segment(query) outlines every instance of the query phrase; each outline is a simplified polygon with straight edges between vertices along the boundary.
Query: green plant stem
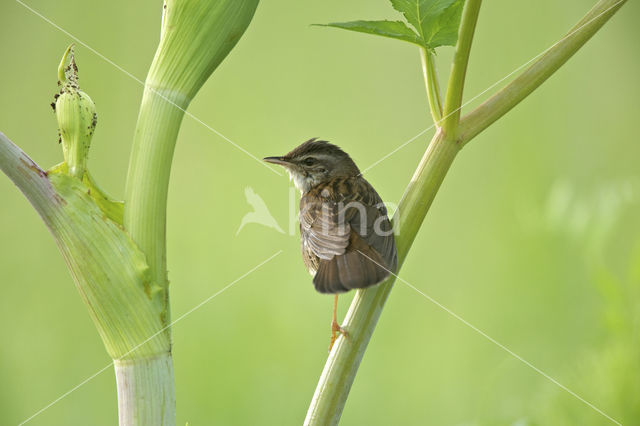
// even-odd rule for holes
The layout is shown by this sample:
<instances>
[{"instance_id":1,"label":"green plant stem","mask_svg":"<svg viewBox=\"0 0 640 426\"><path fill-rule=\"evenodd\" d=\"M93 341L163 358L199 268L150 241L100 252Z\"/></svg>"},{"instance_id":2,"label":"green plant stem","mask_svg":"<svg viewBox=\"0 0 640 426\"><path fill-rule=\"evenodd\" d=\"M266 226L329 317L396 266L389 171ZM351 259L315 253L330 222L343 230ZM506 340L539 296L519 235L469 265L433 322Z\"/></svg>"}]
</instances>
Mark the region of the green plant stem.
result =
<instances>
[{"instance_id":1,"label":"green plant stem","mask_svg":"<svg viewBox=\"0 0 640 426\"><path fill-rule=\"evenodd\" d=\"M514 107L531 93L555 72L603 26L619 9L628 0L600 0L567 34L550 48L537 60L509 84L471 112L462 118L460 129L461 144L468 142Z\"/></svg>"},{"instance_id":2,"label":"green plant stem","mask_svg":"<svg viewBox=\"0 0 640 426\"><path fill-rule=\"evenodd\" d=\"M440 88L436 71L433 54L425 48L421 46L420 51L423 74L431 114L435 125L439 127L442 117L442 104L440 92Z\"/></svg>"},{"instance_id":3,"label":"green plant stem","mask_svg":"<svg viewBox=\"0 0 640 426\"><path fill-rule=\"evenodd\" d=\"M0 167L22 192L40 215L53 236L70 271L80 295L85 302L108 353L113 359L155 356L169 351L170 343L167 334L158 333L163 327L160 316L159 301L146 277L147 266L143 255L119 225L108 219L88 193L90 189L82 184L80 180L55 170L45 172L5 136L0 133Z\"/></svg>"},{"instance_id":4,"label":"green plant stem","mask_svg":"<svg viewBox=\"0 0 640 426\"><path fill-rule=\"evenodd\" d=\"M166 270L166 240L165 236L167 196L171 165L176 141L185 108L188 104L185 97L177 93L164 90L148 82L144 92L133 143L126 189L124 217L124 227L146 255L150 270L151 280L163 289L163 304L161 318L163 326L170 324L168 285ZM167 361L160 364L149 362L144 358L135 358L122 365L121 371L116 363L116 373L121 375L118 381L118 401L120 426L152 425L169 426L175 425L175 391L170 349L166 354L158 354ZM166 327L165 332L170 341L170 328ZM127 389L127 383L132 383L133 389Z\"/></svg>"},{"instance_id":5,"label":"green plant stem","mask_svg":"<svg viewBox=\"0 0 640 426\"><path fill-rule=\"evenodd\" d=\"M119 426L156 425L164 425L175 424L175 396L173 378L173 365L171 355L167 353L154 358L138 358L130 360L115 360L114 364L117 384L119 421Z\"/></svg>"},{"instance_id":6,"label":"green plant stem","mask_svg":"<svg viewBox=\"0 0 640 426\"><path fill-rule=\"evenodd\" d=\"M156 87L152 82L148 82L144 92L133 142L125 195L124 227L147 257L147 261L151 269L151 277L153 281L164 288L168 285L166 273L166 206L170 171L176 140L188 101L183 95ZM168 308L167 304L165 321L169 321Z\"/></svg>"},{"instance_id":7,"label":"green plant stem","mask_svg":"<svg viewBox=\"0 0 640 426\"><path fill-rule=\"evenodd\" d=\"M495 100L478 108L480 112L474 112L460 122L459 113L469 53L481 0L467 0L463 14L454 64L452 68L444 111L443 128L436 133L404 194L393 220L400 268L447 172L462 144L508 111ZM306 416L305 425L334 425L338 423L360 363L394 281L393 277L375 287L357 291L342 326L349 332L349 340L338 338L325 365ZM539 65L532 77L533 82L540 81L534 75L549 75L561 65L600 28L625 0L601 0L581 22L586 27L575 32L581 43L574 42L573 47L560 50L566 58L556 56ZM513 106L537 87L543 80L536 84L524 84L510 96L505 94L500 102ZM564 39L557 44L564 44Z\"/></svg>"},{"instance_id":8,"label":"green plant stem","mask_svg":"<svg viewBox=\"0 0 640 426\"><path fill-rule=\"evenodd\" d=\"M338 423L357 370L394 281L394 276L383 283L372 288L357 291L342 326L349 332L349 339L339 338L334 345L321 376L306 417L305 425L334 425ZM431 142L403 196L393 220L400 268L446 174L458 151L458 145L452 140L446 138L443 132L437 132Z\"/></svg>"},{"instance_id":9,"label":"green plant stem","mask_svg":"<svg viewBox=\"0 0 640 426\"><path fill-rule=\"evenodd\" d=\"M0 131L0 168L18 188L25 196L46 223L51 221L53 214L52 207L59 203L55 190L52 186L45 172L25 153L16 145L12 142Z\"/></svg>"},{"instance_id":10,"label":"green plant stem","mask_svg":"<svg viewBox=\"0 0 640 426\"><path fill-rule=\"evenodd\" d=\"M193 0L165 0L160 43L145 82L145 89L134 137L125 194L124 227L146 256L152 282L161 288L164 305L161 310L161 319L165 329L164 334L170 339L169 298L166 262L166 210L170 170L178 132L188 104L211 74L236 44L251 21L258 4L258 0L219 0L214 2ZM129 392L122 393L123 401L119 401L119 407L134 413L120 413L120 419L133 419L137 425L175 425L175 400L172 368L166 368L161 375L155 371L158 367L143 361L133 362L127 366L130 375L135 378L139 377L143 383L157 379L162 381L160 397L145 398ZM170 360L170 350L165 355ZM156 423L159 418L165 423Z\"/></svg>"},{"instance_id":11,"label":"green plant stem","mask_svg":"<svg viewBox=\"0 0 640 426\"><path fill-rule=\"evenodd\" d=\"M460 118L460 111L467 68L475 29L481 5L481 0L466 0L463 11L458 38L451 71L448 83L444 108L444 115L442 126L445 132L455 138L457 137L455 133L457 129Z\"/></svg>"}]
</instances>

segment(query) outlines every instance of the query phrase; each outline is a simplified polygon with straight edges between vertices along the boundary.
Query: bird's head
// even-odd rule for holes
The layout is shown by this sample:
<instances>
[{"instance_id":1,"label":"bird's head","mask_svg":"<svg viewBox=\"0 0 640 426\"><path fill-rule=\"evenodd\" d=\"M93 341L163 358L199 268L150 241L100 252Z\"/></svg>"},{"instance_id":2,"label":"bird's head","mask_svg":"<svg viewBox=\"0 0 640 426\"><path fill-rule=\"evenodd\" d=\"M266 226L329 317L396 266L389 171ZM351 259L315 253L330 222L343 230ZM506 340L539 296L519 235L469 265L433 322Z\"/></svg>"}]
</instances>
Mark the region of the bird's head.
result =
<instances>
[{"instance_id":1,"label":"bird's head","mask_svg":"<svg viewBox=\"0 0 640 426\"><path fill-rule=\"evenodd\" d=\"M265 157L264 161L282 166L286 168L298 189L304 194L317 185L339 177L359 176L360 171L348 154L337 146L325 141L318 140L314 138L305 142L287 154L279 157Z\"/></svg>"}]
</instances>

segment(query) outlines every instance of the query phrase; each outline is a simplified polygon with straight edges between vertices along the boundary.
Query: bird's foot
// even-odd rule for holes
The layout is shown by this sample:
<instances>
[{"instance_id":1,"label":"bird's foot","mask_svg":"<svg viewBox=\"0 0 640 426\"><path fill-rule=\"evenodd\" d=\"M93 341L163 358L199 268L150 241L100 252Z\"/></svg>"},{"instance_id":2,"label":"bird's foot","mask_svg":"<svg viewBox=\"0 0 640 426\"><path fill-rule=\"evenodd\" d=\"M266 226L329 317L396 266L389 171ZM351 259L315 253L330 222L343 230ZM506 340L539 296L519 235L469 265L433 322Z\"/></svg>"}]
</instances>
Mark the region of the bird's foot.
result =
<instances>
[{"instance_id":1,"label":"bird's foot","mask_svg":"<svg viewBox=\"0 0 640 426\"><path fill-rule=\"evenodd\" d=\"M329 347L329 353L338 337L338 334L342 334L347 340L349 337L349 335L347 331L339 325L337 321L334 319L331 324L331 337Z\"/></svg>"}]
</instances>

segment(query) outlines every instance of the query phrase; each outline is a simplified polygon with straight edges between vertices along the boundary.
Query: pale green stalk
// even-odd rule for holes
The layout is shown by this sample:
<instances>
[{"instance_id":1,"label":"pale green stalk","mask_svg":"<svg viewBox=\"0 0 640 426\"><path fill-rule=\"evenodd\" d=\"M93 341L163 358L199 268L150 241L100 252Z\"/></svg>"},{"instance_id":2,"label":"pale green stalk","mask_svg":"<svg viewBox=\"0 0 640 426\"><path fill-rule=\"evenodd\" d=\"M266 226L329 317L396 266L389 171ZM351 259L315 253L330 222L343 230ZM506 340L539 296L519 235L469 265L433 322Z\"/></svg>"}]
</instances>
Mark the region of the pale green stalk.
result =
<instances>
[{"instance_id":1,"label":"pale green stalk","mask_svg":"<svg viewBox=\"0 0 640 426\"><path fill-rule=\"evenodd\" d=\"M118 393L119 425L166 425L175 423L175 399L172 381L167 381L167 376L173 377L173 366L171 354L167 353L158 356L132 360L114 360ZM144 418L144 423L140 420Z\"/></svg>"},{"instance_id":2,"label":"pale green stalk","mask_svg":"<svg viewBox=\"0 0 640 426\"><path fill-rule=\"evenodd\" d=\"M422 67L426 90L431 114L435 125L440 127L440 121L443 114L439 83L435 66L435 59L433 53L421 46L420 51Z\"/></svg>"},{"instance_id":3,"label":"pale green stalk","mask_svg":"<svg viewBox=\"0 0 640 426\"><path fill-rule=\"evenodd\" d=\"M469 141L514 107L531 93L556 71L586 43L619 9L628 0L600 0L564 37L557 42L530 66L508 85L490 98L469 114L463 117L460 127L460 137L463 144Z\"/></svg>"},{"instance_id":4,"label":"pale green stalk","mask_svg":"<svg viewBox=\"0 0 640 426\"><path fill-rule=\"evenodd\" d=\"M462 144L493 122L530 93L587 41L622 4L615 5L600 17L593 20L594 16L616 2L611 0L603 0L580 22L586 24L587 32L575 31L580 35L573 39L570 47L560 48L545 63L536 63L522 75L532 75L499 100L510 107L504 108L495 100L488 106L484 103L479 109L479 113L473 112L459 122L459 112L472 39L481 0L467 0L463 13L455 56L446 96L442 129L435 134L403 196L393 220L400 268L447 172ZM394 281L392 277L383 283L372 288L357 291L342 326L348 331L349 339L339 338L331 351L319 381L305 420L305 425L334 425L338 423L360 363ZM558 45L563 46L564 38Z\"/></svg>"},{"instance_id":5,"label":"pale green stalk","mask_svg":"<svg viewBox=\"0 0 640 426\"><path fill-rule=\"evenodd\" d=\"M162 287L163 300L162 321L169 334L169 299L166 263L166 212L169 178L174 149L182 119L191 100L210 75L235 45L251 20L258 4L258 0L219 0L214 2L193 0L167 0L164 6L161 39L147 78L133 143L125 194L124 226L133 239L146 254L152 280ZM175 397L170 349L156 357L135 359L115 364L119 399L119 414L121 425L175 425Z\"/></svg>"},{"instance_id":6,"label":"pale green stalk","mask_svg":"<svg viewBox=\"0 0 640 426\"><path fill-rule=\"evenodd\" d=\"M118 224L109 219L88 193L88 188L78 179L55 170L45 172L4 135L0 132L0 169L16 184L40 215L52 234L70 270L80 294L86 304L109 355L114 359L126 359L151 356L169 351L169 339L165 334L157 332L163 328L158 309L157 287L149 280L148 268L143 254Z\"/></svg>"},{"instance_id":7,"label":"pale green stalk","mask_svg":"<svg viewBox=\"0 0 640 426\"><path fill-rule=\"evenodd\" d=\"M452 137L456 138L455 134L459 123L464 85L473 37L481 5L482 0L466 0L463 10L457 44L447 88L444 109L444 116L442 126L445 132Z\"/></svg>"},{"instance_id":8,"label":"pale green stalk","mask_svg":"<svg viewBox=\"0 0 640 426\"><path fill-rule=\"evenodd\" d=\"M109 354L114 360L117 383L120 426L148 425L159 426L175 426L175 395L171 354L168 283L166 273L165 242L165 224L167 193L172 155L180 125L189 102L243 34L257 8L257 0L167 0L164 6L161 40L147 79L135 134L127 183L125 206L109 199L92 179L85 166L86 155L96 119L90 98L78 91L75 65L65 66L68 49L58 74L69 76L70 80L55 103L60 133L65 150L65 162L45 172L0 133L0 168L12 179L33 205L53 234Z\"/></svg>"},{"instance_id":9,"label":"pale green stalk","mask_svg":"<svg viewBox=\"0 0 640 426\"><path fill-rule=\"evenodd\" d=\"M338 423L358 368L381 312L395 280L396 279L392 277L380 285L364 290L357 290L342 326L349 332L349 339L339 338L334 345L326 363L305 420L305 425L334 425ZM394 231L397 236L396 241L400 268L445 175L458 152L458 145L444 137L444 133L438 132L432 140L400 202L394 220Z\"/></svg>"},{"instance_id":10,"label":"pale green stalk","mask_svg":"<svg viewBox=\"0 0 640 426\"><path fill-rule=\"evenodd\" d=\"M128 232L146 254L155 281L166 287L168 283L166 275L166 240L165 236L167 195L171 164L178 133L182 119L191 100L210 75L237 42L249 23L257 6L257 0L225 0L213 2L169 0L165 3L161 39L147 78L134 137L126 186L124 224Z\"/></svg>"},{"instance_id":11,"label":"pale green stalk","mask_svg":"<svg viewBox=\"0 0 640 426\"><path fill-rule=\"evenodd\" d=\"M141 170L146 170L148 174L140 174L134 190L127 193L128 197L137 197L138 201L150 202L154 206L163 206L156 209L138 210L139 203L125 202L124 225L133 239L141 234L149 236L148 240L140 239L137 243L145 251L150 268L150 274L161 289L162 300L163 304L161 322L170 343L170 324L168 282L166 276L165 231L166 191L175 142L183 116L183 111L147 87L143 95L134 144L131 156L130 164L137 164ZM115 361L114 366L117 380L118 406L120 426L151 425L175 426L175 398L174 377L170 344L164 353L154 354L152 358L140 357L125 361ZM135 223L140 227L132 228L131 217L138 219ZM167 360L161 364L152 361L158 358ZM172 102L181 101L175 96L168 99ZM140 149L140 141L145 141L144 148ZM185 109L186 105L182 100Z\"/></svg>"},{"instance_id":12,"label":"pale green stalk","mask_svg":"<svg viewBox=\"0 0 640 426\"><path fill-rule=\"evenodd\" d=\"M33 160L17 146L10 141L1 131L0 133L0 168L25 196L44 220L45 222L49 222L54 214L52 206L59 204L57 200L56 193L49 180L46 172L39 167Z\"/></svg>"}]
</instances>

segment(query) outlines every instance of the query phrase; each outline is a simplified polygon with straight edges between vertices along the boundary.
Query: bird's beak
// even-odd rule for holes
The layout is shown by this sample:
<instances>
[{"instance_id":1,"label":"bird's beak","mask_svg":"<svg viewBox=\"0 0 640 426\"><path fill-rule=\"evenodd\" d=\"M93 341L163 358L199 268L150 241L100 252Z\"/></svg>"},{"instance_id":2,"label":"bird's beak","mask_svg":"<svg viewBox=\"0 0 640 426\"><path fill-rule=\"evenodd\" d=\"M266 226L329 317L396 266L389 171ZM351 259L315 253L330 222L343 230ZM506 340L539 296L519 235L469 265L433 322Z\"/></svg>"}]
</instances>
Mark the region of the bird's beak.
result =
<instances>
[{"instance_id":1,"label":"bird's beak","mask_svg":"<svg viewBox=\"0 0 640 426\"><path fill-rule=\"evenodd\" d=\"M285 157L273 156L275 157L267 157L263 158L263 161L274 164L276 164L284 166L291 164L283 158Z\"/></svg>"}]
</instances>

